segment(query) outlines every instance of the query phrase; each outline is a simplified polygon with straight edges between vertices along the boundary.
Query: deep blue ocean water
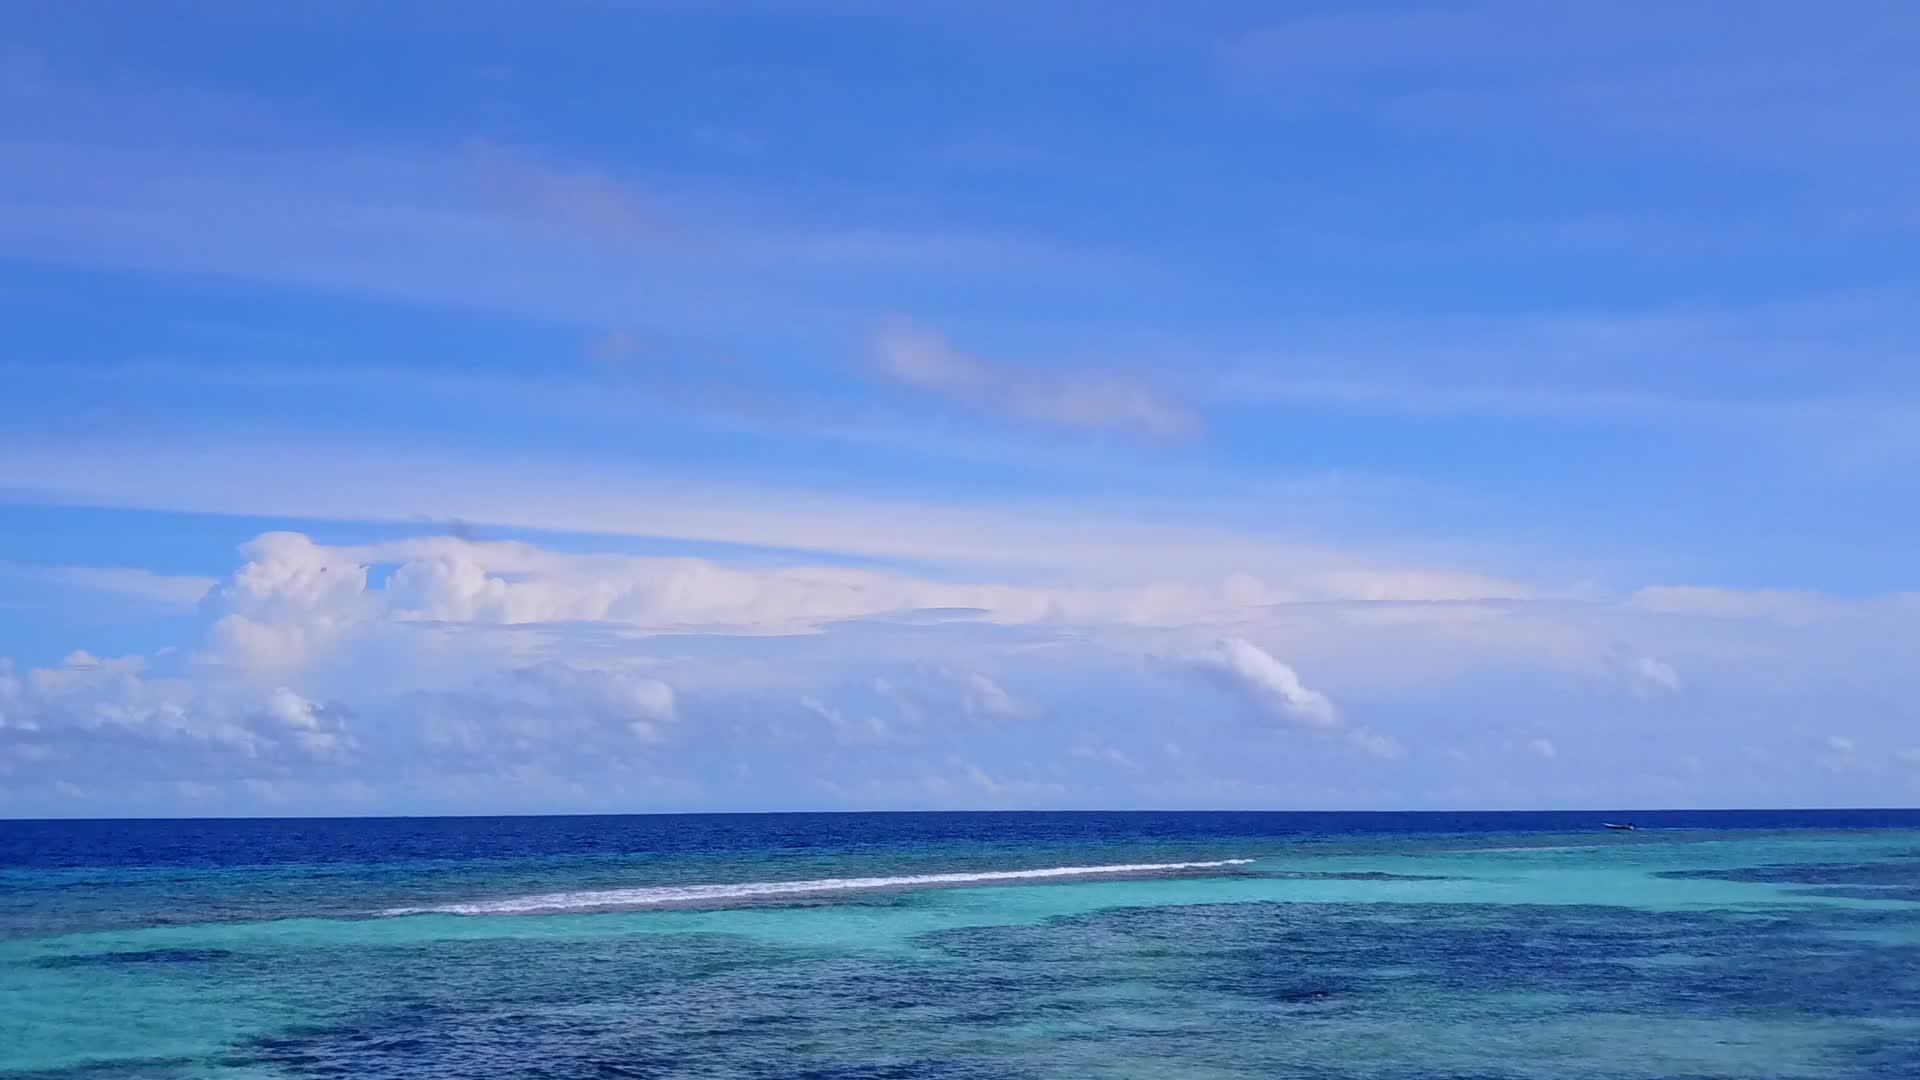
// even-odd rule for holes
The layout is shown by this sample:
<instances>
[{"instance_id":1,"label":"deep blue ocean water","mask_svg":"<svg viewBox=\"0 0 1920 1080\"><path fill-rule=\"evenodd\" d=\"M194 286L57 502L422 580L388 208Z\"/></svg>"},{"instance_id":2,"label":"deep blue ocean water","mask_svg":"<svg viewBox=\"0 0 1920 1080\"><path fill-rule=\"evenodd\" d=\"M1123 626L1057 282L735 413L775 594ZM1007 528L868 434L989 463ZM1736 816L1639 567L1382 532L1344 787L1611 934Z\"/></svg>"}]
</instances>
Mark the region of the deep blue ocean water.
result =
<instances>
[{"instance_id":1,"label":"deep blue ocean water","mask_svg":"<svg viewBox=\"0 0 1920 1080\"><path fill-rule=\"evenodd\" d=\"M0 822L0 1076L12 1078L587 1077L1219 1077L1702 1080L1709 1078L1920 1079L1920 811L1598 814L1004 813L198 821ZM1624 815L1641 827L1627 834L1598 828Z\"/></svg>"}]
</instances>

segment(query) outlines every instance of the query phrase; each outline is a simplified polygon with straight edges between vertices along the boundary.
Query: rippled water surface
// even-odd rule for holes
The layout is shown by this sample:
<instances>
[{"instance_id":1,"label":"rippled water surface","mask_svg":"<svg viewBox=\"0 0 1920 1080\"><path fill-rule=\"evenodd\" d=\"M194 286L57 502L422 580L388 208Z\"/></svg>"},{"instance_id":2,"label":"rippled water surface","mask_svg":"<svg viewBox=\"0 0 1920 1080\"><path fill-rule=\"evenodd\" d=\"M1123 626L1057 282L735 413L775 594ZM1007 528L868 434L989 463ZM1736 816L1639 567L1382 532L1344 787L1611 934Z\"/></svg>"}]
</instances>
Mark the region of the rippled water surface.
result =
<instances>
[{"instance_id":1,"label":"rippled water surface","mask_svg":"<svg viewBox=\"0 0 1920 1080\"><path fill-rule=\"evenodd\" d=\"M1637 832L1608 833L1586 814L922 814L183 822L0 822L0 1077L545 1077L973 1077L1630 1078L1920 1078L1920 812L1770 812L1641 814Z\"/></svg>"}]
</instances>

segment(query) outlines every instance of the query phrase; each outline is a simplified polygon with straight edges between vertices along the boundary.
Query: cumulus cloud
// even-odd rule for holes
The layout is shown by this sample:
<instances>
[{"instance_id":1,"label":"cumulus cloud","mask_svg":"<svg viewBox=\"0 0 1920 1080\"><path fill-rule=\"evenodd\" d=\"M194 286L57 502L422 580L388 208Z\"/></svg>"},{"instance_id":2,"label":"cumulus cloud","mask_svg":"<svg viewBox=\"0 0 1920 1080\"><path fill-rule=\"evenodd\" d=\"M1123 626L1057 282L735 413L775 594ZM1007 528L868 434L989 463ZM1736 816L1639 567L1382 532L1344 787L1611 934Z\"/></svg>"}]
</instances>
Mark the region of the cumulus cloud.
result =
<instances>
[{"instance_id":1,"label":"cumulus cloud","mask_svg":"<svg viewBox=\"0 0 1920 1080\"><path fill-rule=\"evenodd\" d=\"M1678 692L1681 685L1679 675L1672 665L1651 656L1635 656L1628 661L1627 671L1631 684L1636 692L1646 695Z\"/></svg>"},{"instance_id":2,"label":"cumulus cloud","mask_svg":"<svg viewBox=\"0 0 1920 1080\"><path fill-rule=\"evenodd\" d=\"M34 730L37 725L34 719L23 706L25 685L15 672L11 658L0 657L0 731L11 729L18 731Z\"/></svg>"},{"instance_id":3,"label":"cumulus cloud","mask_svg":"<svg viewBox=\"0 0 1920 1080\"><path fill-rule=\"evenodd\" d=\"M1015 698L993 679L979 672L970 672L960 678L963 688L962 707L969 716L987 718L1016 719L1030 716L1033 711L1031 707Z\"/></svg>"},{"instance_id":4,"label":"cumulus cloud","mask_svg":"<svg viewBox=\"0 0 1920 1080\"><path fill-rule=\"evenodd\" d=\"M274 728L285 733L304 753L316 758L338 758L349 755L357 743L348 732L344 712L337 707L329 707L305 698L289 689L280 687L270 694L262 712Z\"/></svg>"},{"instance_id":5,"label":"cumulus cloud","mask_svg":"<svg viewBox=\"0 0 1920 1080\"><path fill-rule=\"evenodd\" d=\"M892 707L902 722L913 725L943 724L950 727L964 722L983 726L991 722L1031 718L1039 712L1034 706L1015 697L990 676L978 671L957 670L943 664L902 669L871 679L870 687L872 694Z\"/></svg>"},{"instance_id":6,"label":"cumulus cloud","mask_svg":"<svg viewBox=\"0 0 1920 1080\"><path fill-rule=\"evenodd\" d=\"M1603 675L1615 680L1633 694L1642 697L1655 697L1677 693L1682 689L1682 680L1676 667L1665 660L1644 653L1623 642L1616 642L1607 648L1600 660Z\"/></svg>"},{"instance_id":7,"label":"cumulus cloud","mask_svg":"<svg viewBox=\"0 0 1920 1080\"><path fill-rule=\"evenodd\" d=\"M1819 740L1820 752L1816 760L1828 772L1836 774L1855 772L1868 764L1857 752L1858 745L1852 736L1840 734L1830 734Z\"/></svg>"},{"instance_id":8,"label":"cumulus cloud","mask_svg":"<svg viewBox=\"0 0 1920 1080\"><path fill-rule=\"evenodd\" d=\"M897 732L884 718L870 712L852 716L840 708L826 703L814 697L809 696L801 698L800 705L805 712L824 723L833 742L844 747L882 746L910 743L914 740Z\"/></svg>"},{"instance_id":9,"label":"cumulus cloud","mask_svg":"<svg viewBox=\"0 0 1920 1080\"><path fill-rule=\"evenodd\" d=\"M378 611L367 595L367 567L347 553L316 544L301 533L266 533L241 548L248 560L215 595L221 613L211 628L207 659L268 676L296 672Z\"/></svg>"},{"instance_id":10,"label":"cumulus cloud","mask_svg":"<svg viewBox=\"0 0 1920 1080\"><path fill-rule=\"evenodd\" d=\"M233 761L345 760L356 746L344 709L308 699L281 686L265 694L173 677L151 677L144 657L103 658L78 650L57 666L31 669L19 677L10 662L0 661L0 739L29 748L21 757L98 759L162 746L192 751L204 765L207 753ZM141 762L148 769L161 764L156 758Z\"/></svg>"},{"instance_id":11,"label":"cumulus cloud","mask_svg":"<svg viewBox=\"0 0 1920 1080\"><path fill-rule=\"evenodd\" d=\"M1095 736L1083 735L1073 743L1069 750L1070 756L1076 759L1103 764L1127 770L1136 770L1141 767L1131 756Z\"/></svg>"},{"instance_id":12,"label":"cumulus cloud","mask_svg":"<svg viewBox=\"0 0 1920 1080\"><path fill-rule=\"evenodd\" d=\"M589 637L607 648L632 653L648 637L691 634L737 636L807 635L876 620L952 627L961 624L1146 633L1233 625L1267 617L1279 606L1359 598L1369 606L1397 596L1420 597L1419 610L1432 614L1431 596L1484 595L1501 583L1468 575L1384 574L1308 575L1274 584L1241 572L1205 580L1107 584L946 580L881 569L801 565L728 565L706 559L557 552L526 544L437 535L359 546L324 546L299 533L266 533L243 547L244 564L205 602L212 628L194 657L202 665L269 689L323 668L366 689L390 681L418 687L458 688L478 671L516 668L577 651ZM985 672L949 672L964 715L1012 719L1034 713Z\"/></svg>"},{"instance_id":13,"label":"cumulus cloud","mask_svg":"<svg viewBox=\"0 0 1920 1080\"><path fill-rule=\"evenodd\" d=\"M1209 650L1190 657L1187 662L1190 668L1216 686L1235 696L1261 717L1286 724L1323 729L1337 728L1342 722L1330 698L1304 685L1294 669L1244 638L1226 638Z\"/></svg>"},{"instance_id":14,"label":"cumulus cloud","mask_svg":"<svg viewBox=\"0 0 1920 1080\"><path fill-rule=\"evenodd\" d=\"M536 742L609 736L615 743L661 743L679 717L678 698L670 684L637 671L592 669L549 660L532 666L487 674L466 690L428 695L421 704L432 720L427 733L430 742L492 752Z\"/></svg>"},{"instance_id":15,"label":"cumulus cloud","mask_svg":"<svg viewBox=\"0 0 1920 1080\"><path fill-rule=\"evenodd\" d=\"M1348 744L1366 754L1385 759L1406 757L1405 747L1390 735L1348 725L1329 696L1304 684L1294 668L1245 638L1228 637L1217 642L1210 648L1178 658L1178 663L1236 699L1256 717L1278 724L1326 733L1340 733Z\"/></svg>"},{"instance_id":16,"label":"cumulus cloud","mask_svg":"<svg viewBox=\"0 0 1920 1080\"><path fill-rule=\"evenodd\" d=\"M1314 733L1321 745L1388 760L1408 754L1396 737L1360 724L1324 688L1367 684L1369 715L1405 716L1438 674L1508 679L1514 661L1544 665L1521 676L1594 680L1649 696L1680 691L1682 675L1717 694L1748 645L1791 641L1784 628L1740 626L1731 645L1706 639L1722 622L1651 610L1644 601L1543 599L1516 582L1449 571L1332 570L1322 561L1260 577L1231 571L1238 561L1172 560L1165 577L1029 573L1011 582L862 567L565 552L523 543L434 534L347 547L294 533L268 533L245 545L238 569L204 597L205 638L143 657L74 652L58 663L0 667L0 771L47 794L56 778L102 794L93 777L137 764L142 775L214 786L228 795L194 794L222 808L247 778L297 801L350 775L377 784L384 798L408 772L493 793L533 769L549 790L605 791L610 769L657 786L717 754L764 779L813 753L802 786L835 768L844 786L884 752L903 777L953 751L991 778L991 789L959 767L935 772L951 805L983 793L1017 802L1022 784L1064 784L1077 793L1146 763L1229 772L1237 765L1211 740L1271 740L1246 728L1196 735L1184 710L1208 694L1192 682L1140 682L1142 658L1161 659L1229 696L1266 727ZM1491 750L1540 763L1566 748L1534 739L1515 702L1500 718L1515 735ZM1864 775L1873 762L1801 736L1801 755ZM1908 745L1873 718L1837 717L1867 745Z\"/></svg>"},{"instance_id":17,"label":"cumulus cloud","mask_svg":"<svg viewBox=\"0 0 1920 1080\"><path fill-rule=\"evenodd\" d=\"M1356 671L1386 641L1403 660L1375 676L1407 684L1476 664L1513 660L1577 670L1609 664L1633 691L1651 696L1678 690L1681 676L1666 660L1610 646L1574 612L1531 607L1525 585L1470 573L1383 569L1330 571L1317 564L1276 580L1194 564L1168 565L1168 579L1086 583L1073 580L971 581L865 567L722 563L711 559L552 551L532 544L432 535L357 546L325 545L297 533L267 533L243 547L243 565L204 602L212 627L193 655L200 668L247 681L260 692L278 686L367 694L467 687L477 674L597 655L645 656L651 639L689 635L745 638L846 633L877 622L937 626L948 642L965 626L1016 628L1112 654L1158 653L1223 633L1243 643L1240 627L1317 627L1312 638L1293 637L1321 670ZM1036 715L985 670L952 672L957 713L978 720ZM1278 669L1265 697L1293 723L1330 726L1338 714L1316 691L1289 688ZM1250 672L1261 663L1236 644L1217 648L1215 668ZM895 636L887 644L895 657L933 648ZM743 657L762 647L743 641L732 648Z\"/></svg>"},{"instance_id":18,"label":"cumulus cloud","mask_svg":"<svg viewBox=\"0 0 1920 1080\"><path fill-rule=\"evenodd\" d=\"M1044 372L989 361L957 350L941 334L900 322L883 330L876 338L875 347L882 374L896 382L946 397L977 409L1000 413L1020 420L1079 429L1111 429L1160 438L1186 434L1198 428L1198 419L1189 411L1136 380L1117 376Z\"/></svg>"},{"instance_id":19,"label":"cumulus cloud","mask_svg":"<svg viewBox=\"0 0 1920 1080\"><path fill-rule=\"evenodd\" d=\"M1403 758L1407 755L1405 746L1391 736L1362 729L1357 729L1350 732L1348 737L1351 744L1363 752L1376 757L1393 760Z\"/></svg>"},{"instance_id":20,"label":"cumulus cloud","mask_svg":"<svg viewBox=\"0 0 1920 1080\"><path fill-rule=\"evenodd\" d=\"M938 611L960 618L1005 624L1053 623L1164 626L1217 618L1249 602L1268 602L1288 594L1242 577L1218 583L1095 587L938 581L890 571L826 566L739 567L702 559L556 553L524 544L428 537L358 548L324 547L296 533L261 536L244 550L249 562L216 595L215 649L220 656L248 667L277 671L309 659L353 628L375 621L415 625L472 624L507 626L565 623L608 623L641 632L780 634L809 632L840 621ZM381 584L369 584L371 565L389 569Z\"/></svg>"}]
</instances>

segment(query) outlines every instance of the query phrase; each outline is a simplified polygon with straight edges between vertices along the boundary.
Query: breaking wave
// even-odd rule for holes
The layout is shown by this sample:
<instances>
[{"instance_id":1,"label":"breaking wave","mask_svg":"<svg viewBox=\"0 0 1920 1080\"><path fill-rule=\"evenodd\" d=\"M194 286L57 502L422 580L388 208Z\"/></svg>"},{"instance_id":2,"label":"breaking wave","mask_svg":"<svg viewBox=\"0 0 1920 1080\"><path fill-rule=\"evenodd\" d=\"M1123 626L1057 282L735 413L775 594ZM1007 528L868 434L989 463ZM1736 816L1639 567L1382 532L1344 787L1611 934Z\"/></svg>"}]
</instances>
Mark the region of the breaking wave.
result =
<instances>
[{"instance_id":1,"label":"breaking wave","mask_svg":"<svg viewBox=\"0 0 1920 1080\"><path fill-rule=\"evenodd\" d=\"M1126 864L875 877L643 887L550 893L501 899L388 909L379 913L384 916L425 914L500 915L563 913L679 905L691 905L823 893L1135 874L1223 868L1250 864L1251 858L1176 863Z\"/></svg>"}]
</instances>

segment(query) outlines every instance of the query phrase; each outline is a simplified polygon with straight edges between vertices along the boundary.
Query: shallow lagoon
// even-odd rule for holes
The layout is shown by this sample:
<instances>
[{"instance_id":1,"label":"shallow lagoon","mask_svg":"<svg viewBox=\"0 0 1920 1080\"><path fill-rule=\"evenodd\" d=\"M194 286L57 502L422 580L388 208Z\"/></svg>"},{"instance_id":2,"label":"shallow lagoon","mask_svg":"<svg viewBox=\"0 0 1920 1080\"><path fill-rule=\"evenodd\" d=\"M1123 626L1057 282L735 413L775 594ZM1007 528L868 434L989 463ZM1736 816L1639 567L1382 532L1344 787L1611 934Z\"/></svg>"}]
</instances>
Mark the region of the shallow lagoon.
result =
<instances>
[{"instance_id":1,"label":"shallow lagoon","mask_svg":"<svg viewBox=\"0 0 1920 1080\"><path fill-rule=\"evenodd\" d=\"M1876 1078L1920 1076L1920 814L1662 814L1635 833L1603 833L1593 815L959 814L182 823L3 823L0 831L0 1075L44 1077L797 1077ZM1010 872L1251 860L1247 862L1009 880ZM874 878L858 888L771 895L763 883Z\"/></svg>"}]
</instances>

